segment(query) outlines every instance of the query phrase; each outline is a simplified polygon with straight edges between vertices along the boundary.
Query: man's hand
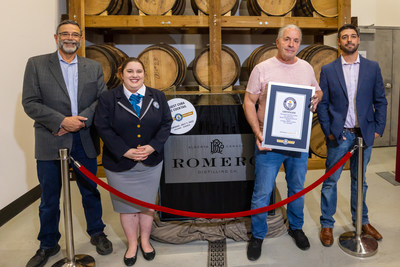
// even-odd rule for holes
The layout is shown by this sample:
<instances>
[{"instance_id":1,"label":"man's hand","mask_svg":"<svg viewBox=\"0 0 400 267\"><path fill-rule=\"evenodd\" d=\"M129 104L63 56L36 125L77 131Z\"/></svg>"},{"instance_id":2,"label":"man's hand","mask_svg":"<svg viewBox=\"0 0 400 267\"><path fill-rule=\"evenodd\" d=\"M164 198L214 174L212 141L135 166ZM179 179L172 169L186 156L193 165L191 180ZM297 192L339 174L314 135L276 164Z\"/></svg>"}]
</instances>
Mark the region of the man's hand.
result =
<instances>
[{"instance_id":1,"label":"man's hand","mask_svg":"<svg viewBox=\"0 0 400 267\"><path fill-rule=\"evenodd\" d=\"M60 128L58 132L53 134L55 136L61 136L67 133L70 133L68 131L63 128Z\"/></svg>"},{"instance_id":2,"label":"man's hand","mask_svg":"<svg viewBox=\"0 0 400 267\"><path fill-rule=\"evenodd\" d=\"M312 110L312 112L315 112L317 108L318 104L322 99L323 94L321 89L320 91L316 91L315 93L316 94L312 96L311 104Z\"/></svg>"},{"instance_id":3,"label":"man's hand","mask_svg":"<svg viewBox=\"0 0 400 267\"><path fill-rule=\"evenodd\" d=\"M69 116L71 117L67 117L62 121L61 126L63 128L68 132L76 132L85 127L85 125L84 121L88 120L87 119L86 117L78 116Z\"/></svg>"},{"instance_id":4,"label":"man's hand","mask_svg":"<svg viewBox=\"0 0 400 267\"><path fill-rule=\"evenodd\" d=\"M261 145L264 139L263 138L262 133L260 133L256 135L256 144L259 150L262 151L272 151L272 149L267 147L262 147Z\"/></svg>"},{"instance_id":5,"label":"man's hand","mask_svg":"<svg viewBox=\"0 0 400 267\"><path fill-rule=\"evenodd\" d=\"M375 139L378 139L376 138L381 137L381 135L375 132Z\"/></svg>"}]
</instances>

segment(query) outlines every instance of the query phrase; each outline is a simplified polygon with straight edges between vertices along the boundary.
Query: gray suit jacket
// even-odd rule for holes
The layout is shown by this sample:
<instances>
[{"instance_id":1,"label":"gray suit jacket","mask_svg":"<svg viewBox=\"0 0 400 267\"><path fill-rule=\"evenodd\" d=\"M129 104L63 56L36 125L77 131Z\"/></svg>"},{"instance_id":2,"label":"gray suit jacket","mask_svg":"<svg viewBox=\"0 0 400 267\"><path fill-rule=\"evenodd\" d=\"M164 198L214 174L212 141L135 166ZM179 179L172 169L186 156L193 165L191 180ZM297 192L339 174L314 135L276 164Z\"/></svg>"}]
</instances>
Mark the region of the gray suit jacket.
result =
<instances>
[{"instance_id":1,"label":"gray suit jacket","mask_svg":"<svg viewBox=\"0 0 400 267\"><path fill-rule=\"evenodd\" d=\"M55 160L59 158L58 151L61 148L67 148L71 150L73 138L71 132L61 136L55 136L52 134L58 132L62 121L67 116L71 116L71 107L70 100L59 62L57 52L49 54L43 55L30 58L27 63L24 78L22 100L22 104L27 115L34 120L35 136L35 157L39 160ZM78 115L89 118L85 121L86 127L79 131L82 143L87 156L92 159L97 156L99 152L99 143L97 135L93 131L96 127L92 127L93 117L98 98L107 88L104 81L103 72L100 64L93 60L81 57L78 57Z\"/></svg>"}]
</instances>

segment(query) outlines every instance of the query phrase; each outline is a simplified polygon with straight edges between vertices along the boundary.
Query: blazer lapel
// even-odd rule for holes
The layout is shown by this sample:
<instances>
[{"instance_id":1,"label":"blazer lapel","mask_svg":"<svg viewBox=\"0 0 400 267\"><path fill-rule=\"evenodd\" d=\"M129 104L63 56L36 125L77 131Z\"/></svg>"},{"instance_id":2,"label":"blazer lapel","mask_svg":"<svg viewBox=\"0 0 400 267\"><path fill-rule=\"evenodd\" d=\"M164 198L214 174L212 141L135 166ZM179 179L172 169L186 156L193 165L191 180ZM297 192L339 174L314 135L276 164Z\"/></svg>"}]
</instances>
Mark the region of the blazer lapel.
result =
<instances>
[{"instance_id":1,"label":"blazer lapel","mask_svg":"<svg viewBox=\"0 0 400 267\"><path fill-rule=\"evenodd\" d=\"M84 88L83 87L85 83L86 71L86 65L80 57L78 57L78 95L77 93L78 102L79 104L79 98L80 100Z\"/></svg>"},{"instance_id":2,"label":"blazer lapel","mask_svg":"<svg viewBox=\"0 0 400 267\"><path fill-rule=\"evenodd\" d=\"M153 102L154 101L153 96L153 94L147 87L146 90L147 88L145 96L144 95L141 109L141 114L140 118L143 118L147 112L150 106Z\"/></svg>"},{"instance_id":3,"label":"blazer lapel","mask_svg":"<svg viewBox=\"0 0 400 267\"><path fill-rule=\"evenodd\" d=\"M135 116L135 117L139 118L137 115L128 99L126 97L123 90L123 86L121 85L117 88L116 88L112 90L117 90L116 93L116 99L118 104L122 107L128 112Z\"/></svg>"},{"instance_id":4,"label":"blazer lapel","mask_svg":"<svg viewBox=\"0 0 400 267\"><path fill-rule=\"evenodd\" d=\"M341 61L341 57L339 57L335 62L335 70L336 70L339 81L347 99L348 99L347 89L346 84L344 79L344 75L342 66Z\"/></svg>"},{"instance_id":5,"label":"blazer lapel","mask_svg":"<svg viewBox=\"0 0 400 267\"><path fill-rule=\"evenodd\" d=\"M366 76L364 76L366 72L366 64L363 64L365 59L360 55L360 64L359 73L357 89L357 96L359 91L362 87L361 86L363 79L361 78Z\"/></svg>"},{"instance_id":6,"label":"blazer lapel","mask_svg":"<svg viewBox=\"0 0 400 267\"><path fill-rule=\"evenodd\" d=\"M59 61L57 52L56 52L51 55L49 62L50 71L55 78L55 79L66 95L69 97L68 91L63 77L61 67Z\"/></svg>"}]
</instances>

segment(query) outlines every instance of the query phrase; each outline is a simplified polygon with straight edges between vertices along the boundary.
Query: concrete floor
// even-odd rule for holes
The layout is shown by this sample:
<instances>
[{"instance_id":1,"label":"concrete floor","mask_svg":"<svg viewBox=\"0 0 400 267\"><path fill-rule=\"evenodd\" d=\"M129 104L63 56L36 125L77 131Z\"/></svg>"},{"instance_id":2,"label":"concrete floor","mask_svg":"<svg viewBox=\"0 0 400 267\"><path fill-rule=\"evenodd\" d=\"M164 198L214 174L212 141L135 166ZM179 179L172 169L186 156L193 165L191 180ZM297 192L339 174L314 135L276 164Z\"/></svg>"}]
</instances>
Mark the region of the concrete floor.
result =
<instances>
[{"instance_id":1,"label":"concrete floor","mask_svg":"<svg viewBox=\"0 0 400 267\"><path fill-rule=\"evenodd\" d=\"M320 186L305 196L305 224L303 229L309 238L312 247L307 251L302 251L297 248L289 235L285 234L279 237L266 239L263 244L263 250L261 258L255 262L248 261L246 255L247 243L227 240L227 266L231 267L248 266L372 266L400 266L400 260L398 249L400 237L400 186L395 186L375 173L382 172L393 172L395 168L396 147L375 148L366 174L369 187L367 198L371 223L380 231L383 236L376 255L366 258L359 258L345 254L338 245L338 236L347 231L353 231L349 208L350 176L349 171L344 171L338 185L338 210L335 216L336 224L334 230L335 243L332 247L328 248L322 246L319 240L320 192ZM114 251L111 255L105 256L98 255L85 232L85 222L80 202L80 195L74 183L71 187L72 199L75 254L89 254L96 259L96 266L101 267L124 266L122 259L126 249L125 238L121 228L118 215L112 209L109 194L101 189L104 212L103 220L107 225L106 232L114 246ZM0 267L7 267L24 266L38 248L39 243L36 239L39 227L38 214L39 201L37 201L0 228ZM157 253L155 260L147 263L139 252L135 266L167 266L174 267L179 266L204 267L208 265L208 241L198 241L181 245L166 244L152 241ZM64 236L60 241L62 251L50 258L46 266L50 266L66 256ZM306 187L324 174L324 170L315 170L307 172ZM282 196L286 196L286 184L283 174L279 174L277 181L277 187ZM61 222L60 227L62 234L65 226Z\"/></svg>"}]
</instances>

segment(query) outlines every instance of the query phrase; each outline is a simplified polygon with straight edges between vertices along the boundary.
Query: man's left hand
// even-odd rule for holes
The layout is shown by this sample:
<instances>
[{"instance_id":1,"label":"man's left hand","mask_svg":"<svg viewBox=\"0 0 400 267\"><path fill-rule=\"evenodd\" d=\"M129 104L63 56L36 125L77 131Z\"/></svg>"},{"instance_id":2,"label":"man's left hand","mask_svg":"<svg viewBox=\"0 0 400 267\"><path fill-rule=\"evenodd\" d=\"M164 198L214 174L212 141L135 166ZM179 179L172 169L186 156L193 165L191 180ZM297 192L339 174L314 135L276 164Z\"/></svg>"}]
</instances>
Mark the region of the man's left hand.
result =
<instances>
[{"instance_id":1,"label":"man's left hand","mask_svg":"<svg viewBox=\"0 0 400 267\"><path fill-rule=\"evenodd\" d=\"M318 90L320 91L316 91L315 95L313 95L311 102L312 112L315 112L317 108L318 103L322 100L322 94L323 96L322 90Z\"/></svg>"}]
</instances>

